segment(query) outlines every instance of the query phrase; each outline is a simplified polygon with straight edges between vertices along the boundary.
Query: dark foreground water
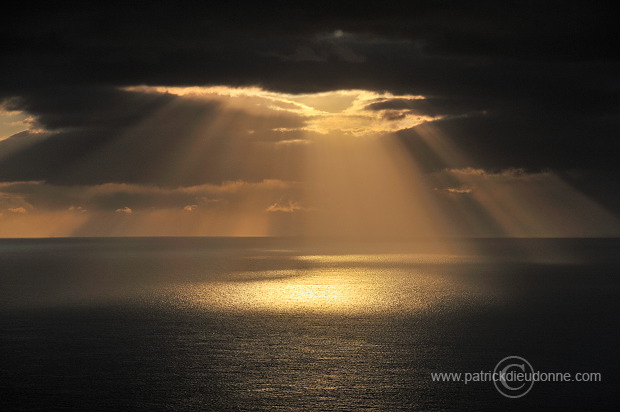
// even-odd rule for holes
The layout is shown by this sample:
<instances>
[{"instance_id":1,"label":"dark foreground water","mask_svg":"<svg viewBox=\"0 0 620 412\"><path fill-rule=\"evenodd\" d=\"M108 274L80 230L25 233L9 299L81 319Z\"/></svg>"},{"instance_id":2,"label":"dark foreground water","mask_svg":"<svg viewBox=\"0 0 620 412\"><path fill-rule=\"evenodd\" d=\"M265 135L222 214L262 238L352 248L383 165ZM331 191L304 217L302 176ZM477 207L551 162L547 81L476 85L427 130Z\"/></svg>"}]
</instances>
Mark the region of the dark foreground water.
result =
<instances>
[{"instance_id":1,"label":"dark foreground water","mask_svg":"<svg viewBox=\"0 0 620 412\"><path fill-rule=\"evenodd\" d=\"M427 241L404 244L305 242L293 239L219 239L156 238L150 239L86 239L0 240L0 410L386 410L617 410L620 391L619 377L620 241L612 239L503 240L499 239L460 240L445 244ZM492 382L434 382L431 373L491 371L501 359L511 355L523 356L539 372L599 372L602 382L537 382L524 397L509 399L499 393Z\"/></svg>"}]
</instances>

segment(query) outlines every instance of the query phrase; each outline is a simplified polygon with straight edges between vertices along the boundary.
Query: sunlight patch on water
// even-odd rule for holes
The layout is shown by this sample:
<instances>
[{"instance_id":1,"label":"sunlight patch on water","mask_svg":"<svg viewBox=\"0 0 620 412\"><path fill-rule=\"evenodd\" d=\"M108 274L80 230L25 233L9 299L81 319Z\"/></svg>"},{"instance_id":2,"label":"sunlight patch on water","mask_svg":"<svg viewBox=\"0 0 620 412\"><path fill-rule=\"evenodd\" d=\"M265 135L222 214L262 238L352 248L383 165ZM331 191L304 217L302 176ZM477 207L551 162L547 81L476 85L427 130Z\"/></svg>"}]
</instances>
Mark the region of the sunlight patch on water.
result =
<instances>
[{"instance_id":1,"label":"sunlight patch on water","mask_svg":"<svg viewBox=\"0 0 620 412\"><path fill-rule=\"evenodd\" d=\"M337 264L352 263L380 263L407 264L411 263L424 264L457 263L463 263L472 261L473 257L441 254L425 253L412 253L402 254L386 253L384 254L354 254L332 255L307 255L295 257L298 260L318 263L322 265L337 263Z\"/></svg>"},{"instance_id":2,"label":"sunlight patch on water","mask_svg":"<svg viewBox=\"0 0 620 412\"><path fill-rule=\"evenodd\" d=\"M250 272L239 272L230 277L236 281L206 282L175 287L174 304L202 308L209 310L239 311L357 313L408 313L413 311L430 310L442 304L454 305L460 302L489 297L489 291L474 285L468 285L426 268L385 266L386 261L409 265L413 261L424 265L447 262L452 258L439 256L354 255L320 256L301 256L299 259L315 263L318 267L308 269Z\"/></svg>"}]
</instances>

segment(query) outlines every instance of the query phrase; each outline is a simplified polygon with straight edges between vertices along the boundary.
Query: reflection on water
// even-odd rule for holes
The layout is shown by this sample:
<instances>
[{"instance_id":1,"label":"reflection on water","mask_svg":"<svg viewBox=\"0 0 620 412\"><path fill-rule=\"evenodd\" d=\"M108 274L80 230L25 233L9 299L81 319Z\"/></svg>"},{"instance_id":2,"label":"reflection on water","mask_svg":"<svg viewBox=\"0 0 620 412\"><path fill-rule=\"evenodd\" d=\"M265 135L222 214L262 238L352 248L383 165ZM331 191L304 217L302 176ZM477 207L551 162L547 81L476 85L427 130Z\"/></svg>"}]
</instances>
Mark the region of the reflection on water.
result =
<instances>
[{"instance_id":1,"label":"reflection on water","mask_svg":"<svg viewBox=\"0 0 620 412\"><path fill-rule=\"evenodd\" d=\"M375 254L353 255L317 255L295 256L294 260L311 263L309 269L233 273L229 281L205 282L173 287L168 293L173 304L192 305L212 310L243 311L281 311L346 313L365 312L393 313L414 311L431 308L439 304L458 305L460 299L491 299L494 295L480 285L473 285L461 282L456 278L443 275L432 269L433 265L456 265L469 259L444 255L431 255ZM415 267L422 264L427 267ZM231 279L240 279L234 283Z\"/></svg>"},{"instance_id":2,"label":"reflection on water","mask_svg":"<svg viewBox=\"0 0 620 412\"><path fill-rule=\"evenodd\" d=\"M602 410L615 407L617 350L620 340L616 317L620 307L617 240L461 240L463 247L441 249L427 243L399 245L296 245L288 239L59 239L55 240L0 240L0 391L3 410L69 409L74 410L383 410L521 410L525 409ZM527 396L515 402L499 395L491 385L431 382L430 372L490 371L501 358L511 355L523 356L541 371L602 372L605 381L598 384L537 384Z\"/></svg>"}]
</instances>

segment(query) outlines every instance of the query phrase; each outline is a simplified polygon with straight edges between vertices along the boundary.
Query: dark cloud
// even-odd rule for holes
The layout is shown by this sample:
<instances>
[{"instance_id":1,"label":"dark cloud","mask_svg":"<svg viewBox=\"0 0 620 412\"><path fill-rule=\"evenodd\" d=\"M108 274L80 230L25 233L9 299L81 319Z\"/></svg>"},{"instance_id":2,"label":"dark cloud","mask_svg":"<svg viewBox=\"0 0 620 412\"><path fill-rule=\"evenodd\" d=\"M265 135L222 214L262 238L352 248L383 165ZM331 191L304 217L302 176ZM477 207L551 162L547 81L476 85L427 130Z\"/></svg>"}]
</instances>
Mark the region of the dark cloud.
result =
<instances>
[{"instance_id":1,"label":"dark cloud","mask_svg":"<svg viewBox=\"0 0 620 412\"><path fill-rule=\"evenodd\" d=\"M260 84L290 91L323 89L347 83L348 78L359 87L418 88L417 73L431 72L439 78L465 75L499 59L510 61L592 61L619 57L610 32L616 25L611 13L603 4L595 2L477 2L475 7L461 2L416 1L389 5L362 5L358 2L319 2L306 7L288 2L262 2L256 5L206 2L177 3L153 1L147 4L130 2L76 3L53 2L43 6L21 3L1 29L5 41L3 85L7 90L46 86L56 83L136 84L141 83L191 84Z\"/></svg>"},{"instance_id":2,"label":"dark cloud","mask_svg":"<svg viewBox=\"0 0 620 412\"><path fill-rule=\"evenodd\" d=\"M139 211L160 209L185 210L188 205L191 210L236 206L256 196L260 198L258 211L271 204L273 200L287 196L299 197L300 188L298 183L275 180L265 180L258 182L247 182L243 181L225 182L219 185L208 184L195 186L172 188L165 188L148 185L122 184L109 184L86 186L61 186L40 182L17 182L0 184L0 211L9 209L46 212L67 211L81 213L87 211L115 211L126 207ZM282 207L287 206L301 208L297 202L281 203Z\"/></svg>"},{"instance_id":3,"label":"dark cloud","mask_svg":"<svg viewBox=\"0 0 620 412\"><path fill-rule=\"evenodd\" d=\"M56 184L138 183L183 186L238 179L255 180L284 177L270 170L268 157L260 155L276 149L259 143L291 138L291 132L277 140L272 129L301 126L300 121L287 114L276 114L267 119L236 109L222 109L215 100L195 100L164 93L144 93L114 89L89 87L84 89L64 90L62 94L41 92L13 100L11 108L36 113L39 123L48 131L44 133L23 132L0 142L0 179L4 181L45 181ZM248 127L257 121L267 133L259 139L249 133Z\"/></svg>"},{"instance_id":4,"label":"dark cloud","mask_svg":"<svg viewBox=\"0 0 620 412\"><path fill-rule=\"evenodd\" d=\"M224 140L240 143L247 139L239 130L223 131L208 144L200 166L173 176L156 166L173 160L175 153L188 145L186 124L195 116L207 118L220 110L218 104L178 103L174 95L125 92L117 87L136 85L256 85L276 91L303 92L358 88L425 95L427 100L394 100L370 105L372 110L407 110L429 116L446 116L435 127L468 155L467 164L454 164L450 167L480 167L488 169L523 168L530 170L589 171L588 179L571 178L573 184L610 205L618 205L617 197L608 194L617 172L620 90L620 61L616 39L616 19L606 2L508 2L486 1L474 5L463 2L421 1L369 5L358 2L313 2L309 7L297 2L261 2L251 5L239 2L52 2L44 4L20 2L0 28L3 44L0 71L0 97L9 98L11 106L34 115L47 134L22 133L0 143L0 181L44 180L60 184L130 182L186 185L248 177L248 168L240 158L222 160L218 151ZM412 130L399 133L402 140L429 171L446 166ZM272 122L274 127L295 128L295 121L283 117ZM169 110L160 123L143 126L154 114ZM297 134L281 139L272 132L264 140L299 140ZM267 174L259 178L283 177Z\"/></svg>"}]
</instances>

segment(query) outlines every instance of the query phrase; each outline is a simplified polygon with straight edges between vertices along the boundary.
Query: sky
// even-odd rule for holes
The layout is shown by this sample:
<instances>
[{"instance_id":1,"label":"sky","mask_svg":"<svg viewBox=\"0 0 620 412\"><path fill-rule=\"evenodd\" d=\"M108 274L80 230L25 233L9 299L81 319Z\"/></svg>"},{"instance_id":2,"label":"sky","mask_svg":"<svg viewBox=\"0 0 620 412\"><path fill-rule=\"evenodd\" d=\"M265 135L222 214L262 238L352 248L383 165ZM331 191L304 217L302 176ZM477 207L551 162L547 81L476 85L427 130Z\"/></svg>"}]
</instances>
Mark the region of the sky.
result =
<instances>
[{"instance_id":1,"label":"sky","mask_svg":"<svg viewBox=\"0 0 620 412\"><path fill-rule=\"evenodd\" d=\"M22 1L3 20L0 74L0 237L95 236L395 236L619 236L618 160L620 64L615 15L604 1L486 2L409 1L398 4L347 2L220 2L49 2L43 5Z\"/></svg>"}]
</instances>

